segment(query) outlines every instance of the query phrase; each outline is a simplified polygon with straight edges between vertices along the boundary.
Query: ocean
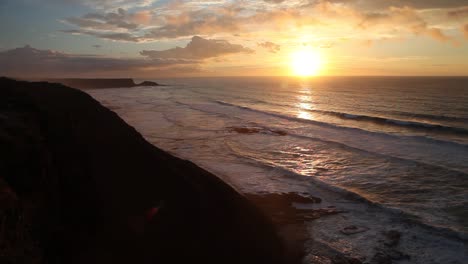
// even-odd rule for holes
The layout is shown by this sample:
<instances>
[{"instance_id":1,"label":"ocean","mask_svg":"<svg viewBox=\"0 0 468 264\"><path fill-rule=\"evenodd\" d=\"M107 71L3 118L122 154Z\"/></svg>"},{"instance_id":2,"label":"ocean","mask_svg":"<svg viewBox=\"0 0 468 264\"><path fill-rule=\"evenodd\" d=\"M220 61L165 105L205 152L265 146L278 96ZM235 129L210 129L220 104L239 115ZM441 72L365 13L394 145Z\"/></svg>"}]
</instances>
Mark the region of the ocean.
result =
<instances>
[{"instance_id":1,"label":"ocean","mask_svg":"<svg viewBox=\"0 0 468 264\"><path fill-rule=\"evenodd\" d=\"M398 230L404 234L401 245L411 257L406 263L467 263L468 219L468 78L462 77L318 77L306 79L287 77L226 77L222 78L184 78L155 80L165 86L88 90L90 94L133 126L151 143L175 155L192 161L217 175L240 191L245 193L286 192L310 193L323 199L321 206L335 206L348 212L342 216L328 217L311 222L308 230L317 242L326 244L334 249L364 257L371 254L379 233L390 228ZM347 236L333 231L350 224L364 226L370 230L355 236Z\"/></svg>"}]
</instances>

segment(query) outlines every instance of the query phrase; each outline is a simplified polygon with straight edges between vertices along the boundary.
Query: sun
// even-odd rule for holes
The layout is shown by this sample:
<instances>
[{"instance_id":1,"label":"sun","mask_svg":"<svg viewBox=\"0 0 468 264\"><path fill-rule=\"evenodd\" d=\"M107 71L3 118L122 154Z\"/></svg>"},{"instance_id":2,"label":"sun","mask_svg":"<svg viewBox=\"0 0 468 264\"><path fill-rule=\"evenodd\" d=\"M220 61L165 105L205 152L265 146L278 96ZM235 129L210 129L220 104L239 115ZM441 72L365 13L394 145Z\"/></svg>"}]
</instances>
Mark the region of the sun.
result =
<instances>
[{"instance_id":1,"label":"sun","mask_svg":"<svg viewBox=\"0 0 468 264\"><path fill-rule=\"evenodd\" d=\"M318 74L322 65L322 61L319 53L311 49L302 49L295 52L291 54L291 66L292 74L296 76L306 77L309 76L314 76Z\"/></svg>"}]
</instances>

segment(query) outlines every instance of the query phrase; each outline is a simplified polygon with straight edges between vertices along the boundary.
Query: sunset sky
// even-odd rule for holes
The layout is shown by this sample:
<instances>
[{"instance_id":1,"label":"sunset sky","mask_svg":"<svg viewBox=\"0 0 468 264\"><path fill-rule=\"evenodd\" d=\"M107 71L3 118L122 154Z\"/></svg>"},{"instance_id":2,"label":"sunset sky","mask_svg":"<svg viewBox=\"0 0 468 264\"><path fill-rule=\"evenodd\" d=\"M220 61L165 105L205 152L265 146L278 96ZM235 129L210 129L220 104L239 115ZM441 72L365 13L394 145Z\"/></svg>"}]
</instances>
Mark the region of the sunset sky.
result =
<instances>
[{"instance_id":1,"label":"sunset sky","mask_svg":"<svg viewBox=\"0 0 468 264\"><path fill-rule=\"evenodd\" d=\"M234 0L190 1L143 0L0 0L0 75L32 77L118 77L227 76L295 75L293 58L299 54L312 54L313 75L468 75L468 0L291 0L238 1Z\"/></svg>"}]
</instances>

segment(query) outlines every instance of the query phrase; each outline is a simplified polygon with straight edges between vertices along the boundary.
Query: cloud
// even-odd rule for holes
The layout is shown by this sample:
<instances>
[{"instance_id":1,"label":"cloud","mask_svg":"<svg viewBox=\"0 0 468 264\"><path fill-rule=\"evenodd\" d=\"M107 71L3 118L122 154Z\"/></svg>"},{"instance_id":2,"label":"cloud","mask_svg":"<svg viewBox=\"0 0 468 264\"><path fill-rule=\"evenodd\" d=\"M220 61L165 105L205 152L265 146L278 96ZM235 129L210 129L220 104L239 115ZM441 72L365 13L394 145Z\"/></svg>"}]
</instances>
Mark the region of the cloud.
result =
<instances>
[{"instance_id":1,"label":"cloud","mask_svg":"<svg viewBox=\"0 0 468 264\"><path fill-rule=\"evenodd\" d=\"M452 40L452 38L446 35L438 28L427 28L425 32L425 33L429 35L435 39L443 42Z\"/></svg>"},{"instance_id":2,"label":"cloud","mask_svg":"<svg viewBox=\"0 0 468 264\"><path fill-rule=\"evenodd\" d=\"M70 17L63 20L68 23L82 28L96 30L116 30L120 29L133 30L138 28L138 25L130 21L130 17L124 9L120 8L115 12L111 12L102 14L98 13L89 13L81 17Z\"/></svg>"},{"instance_id":3,"label":"cloud","mask_svg":"<svg viewBox=\"0 0 468 264\"><path fill-rule=\"evenodd\" d=\"M436 40L444 42L453 40L453 38L445 34L440 28L436 27L430 26L427 21L422 18L419 12L410 7L407 6L402 8L396 7L392 7L387 10L380 12L369 12L360 14L361 20L358 26L367 29L383 26L392 27L395 29L400 29L408 30L417 35L426 35L431 37Z\"/></svg>"},{"instance_id":4,"label":"cloud","mask_svg":"<svg viewBox=\"0 0 468 264\"><path fill-rule=\"evenodd\" d=\"M189 60L169 59L154 59L138 58L130 59L112 58L90 55L75 55L49 50L41 50L33 48L28 45L24 47L0 52L0 75L12 76L35 77L94 76L130 74L135 75L139 75L150 72L156 73L160 70L175 67L194 64L194 62Z\"/></svg>"},{"instance_id":5,"label":"cloud","mask_svg":"<svg viewBox=\"0 0 468 264\"><path fill-rule=\"evenodd\" d=\"M231 6L225 6L194 10L186 10L182 9L175 12L169 12L161 16L161 22L153 27L149 31L144 37L148 39L175 38L197 35L211 35L219 33L234 33L240 31L241 29L240 25L242 22L241 18L236 15L243 10L242 8Z\"/></svg>"},{"instance_id":6,"label":"cloud","mask_svg":"<svg viewBox=\"0 0 468 264\"><path fill-rule=\"evenodd\" d=\"M263 0L264 2L271 3L281 3L285 1L286 0Z\"/></svg>"},{"instance_id":7,"label":"cloud","mask_svg":"<svg viewBox=\"0 0 468 264\"><path fill-rule=\"evenodd\" d=\"M464 34L465 38L467 38L468 40L468 24L466 24L462 27L462 31Z\"/></svg>"},{"instance_id":8,"label":"cloud","mask_svg":"<svg viewBox=\"0 0 468 264\"><path fill-rule=\"evenodd\" d=\"M275 53L280 51L281 46L272 42L267 41L267 42L258 43L258 46L262 47L266 49L270 52Z\"/></svg>"},{"instance_id":9,"label":"cloud","mask_svg":"<svg viewBox=\"0 0 468 264\"><path fill-rule=\"evenodd\" d=\"M429 36L438 41L446 41L454 39L445 33L460 27L461 22L458 17L463 16L468 8L465 1L448 0L444 1L429 0L425 1L411 0L407 1L395 0L318 0L285 1L277 0L251 1L233 1L182 1L158 2L157 8L115 9L109 12L97 11L78 17L70 17L62 20L75 28L61 30L66 33L87 35L107 40L131 42L148 42L162 40L186 38L196 35L226 38L227 35L259 36L263 39L270 39L273 32L282 36L295 37L293 32L303 32L309 30L332 36L328 41L337 42L344 35L351 35L358 40L403 39L408 33ZM112 2L102 0L89 2L104 4ZM126 0L118 0L114 3L131 3ZM137 1L139 5L144 5L145 1Z\"/></svg>"},{"instance_id":10,"label":"cloud","mask_svg":"<svg viewBox=\"0 0 468 264\"><path fill-rule=\"evenodd\" d=\"M337 3L348 4L368 9L378 10L383 8L396 7L409 7L417 9L422 9L445 8L452 8L457 7L466 6L467 4L465 0L335 0L333 1L329 0L327 1L317 1L320 2L333 2ZM318 2L315 0L310 0L310 2Z\"/></svg>"},{"instance_id":11,"label":"cloud","mask_svg":"<svg viewBox=\"0 0 468 264\"><path fill-rule=\"evenodd\" d=\"M222 56L230 54L241 53L253 53L253 50L250 49L237 44L232 44L224 40L206 39L198 36L194 36L188 44L184 48L178 47L160 51L154 50L144 50L139 53L142 55L154 59L181 59L200 60Z\"/></svg>"},{"instance_id":12,"label":"cloud","mask_svg":"<svg viewBox=\"0 0 468 264\"><path fill-rule=\"evenodd\" d=\"M102 47L103 46L96 44L91 46L95 48L98 49Z\"/></svg>"},{"instance_id":13,"label":"cloud","mask_svg":"<svg viewBox=\"0 0 468 264\"><path fill-rule=\"evenodd\" d=\"M139 24L146 25L150 24L152 17L153 16L151 11L147 10L142 10L144 11L139 11L133 14L132 17L132 18L134 22Z\"/></svg>"},{"instance_id":14,"label":"cloud","mask_svg":"<svg viewBox=\"0 0 468 264\"><path fill-rule=\"evenodd\" d=\"M243 8L231 6L223 6L218 8L217 7L205 9L194 10L181 7L179 11L171 9L167 10L163 9L156 12L148 10L141 10L137 12L128 12L121 8L114 12L100 13L89 13L80 17L71 17L63 19L62 22L69 24L78 28L62 30L62 32L76 34L82 34L109 39L140 42L193 36L194 35L211 35L219 33L232 32L240 31L240 25L242 21L237 15ZM111 31L122 33L126 33L126 35L119 35L122 37L108 36Z\"/></svg>"},{"instance_id":15,"label":"cloud","mask_svg":"<svg viewBox=\"0 0 468 264\"><path fill-rule=\"evenodd\" d=\"M93 36L104 39L119 41L133 42L137 42L140 41L140 37L132 35L133 34L127 33L114 33L110 32L110 33L106 32L102 32L83 30L77 30L73 29L71 30L63 30L60 32L68 33L76 35L88 35Z\"/></svg>"},{"instance_id":16,"label":"cloud","mask_svg":"<svg viewBox=\"0 0 468 264\"><path fill-rule=\"evenodd\" d=\"M84 5L96 9L106 9L121 8L144 7L151 6L157 0L47 0L55 3L66 4L77 4Z\"/></svg>"},{"instance_id":17,"label":"cloud","mask_svg":"<svg viewBox=\"0 0 468 264\"><path fill-rule=\"evenodd\" d=\"M451 10L447 12L447 14L449 17L462 18L468 18L468 6L465 6L465 7L454 9Z\"/></svg>"}]
</instances>

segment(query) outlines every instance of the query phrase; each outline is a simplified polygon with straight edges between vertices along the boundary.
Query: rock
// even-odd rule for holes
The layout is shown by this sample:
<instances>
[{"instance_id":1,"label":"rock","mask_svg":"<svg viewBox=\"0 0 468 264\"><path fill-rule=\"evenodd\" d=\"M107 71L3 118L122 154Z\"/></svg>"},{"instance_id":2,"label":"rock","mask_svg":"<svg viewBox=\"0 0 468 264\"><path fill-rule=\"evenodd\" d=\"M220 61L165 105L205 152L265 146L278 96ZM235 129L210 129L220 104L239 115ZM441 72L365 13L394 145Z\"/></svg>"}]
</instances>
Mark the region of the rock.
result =
<instances>
[{"instance_id":1,"label":"rock","mask_svg":"<svg viewBox=\"0 0 468 264\"><path fill-rule=\"evenodd\" d=\"M305 263L312 263L323 264L327 263L334 264L363 264L363 259L361 256L349 255L342 252L338 251L334 248L333 248L326 244L316 241L308 241L308 244L310 251L305 259Z\"/></svg>"},{"instance_id":2,"label":"rock","mask_svg":"<svg viewBox=\"0 0 468 264\"><path fill-rule=\"evenodd\" d=\"M228 130L234 132L236 132L242 134L255 134L259 133L262 134L266 134L278 136L284 136L288 134L286 132L281 130L271 129L259 127L227 127Z\"/></svg>"},{"instance_id":3,"label":"rock","mask_svg":"<svg viewBox=\"0 0 468 264\"><path fill-rule=\"evenodd\" d=\"M385 240L384 244L389 247L393 247L397 246L399 242L401 237L401 233L399 231L393 230L391 230L383 233L386 238L386 242Z\"/></svg>"},{"instance_id":4,"label":"rock","mask_svg":"<svg viewBox=\"0 0 468 264\"><path fill-rule=\"evenodd\" d=\"M134 85L137 86L159 86L159 84L155 82L149 81L143 81L142 83Z\"/></svg>"},{"instance_id":5,"label":"rock","mask_svg":"<svg viewBox=\"0 0 468 264\"><path fill-rule=\"evenodd\" d=\"M386 254L382 252L377 252L373 257L370 262L370 264L392 264L392 259Z\"/></svg>"},{"instance_id":6,"label":"rock","mask_svg":"<svg viewBox=\"0 0 468 264\"><path fill-rule=\"evenodd\" d=\"M369 230L369 228L365 227L360 227L353 225L345 227L344 228L340 230L340 232L346 235L350 235L364 232Z\"/></svg>"}]
</instances>

